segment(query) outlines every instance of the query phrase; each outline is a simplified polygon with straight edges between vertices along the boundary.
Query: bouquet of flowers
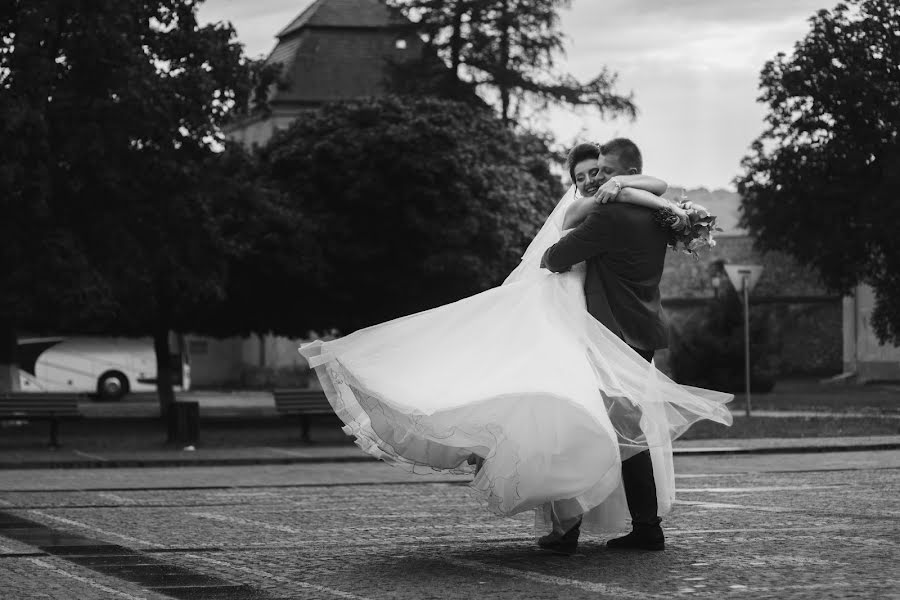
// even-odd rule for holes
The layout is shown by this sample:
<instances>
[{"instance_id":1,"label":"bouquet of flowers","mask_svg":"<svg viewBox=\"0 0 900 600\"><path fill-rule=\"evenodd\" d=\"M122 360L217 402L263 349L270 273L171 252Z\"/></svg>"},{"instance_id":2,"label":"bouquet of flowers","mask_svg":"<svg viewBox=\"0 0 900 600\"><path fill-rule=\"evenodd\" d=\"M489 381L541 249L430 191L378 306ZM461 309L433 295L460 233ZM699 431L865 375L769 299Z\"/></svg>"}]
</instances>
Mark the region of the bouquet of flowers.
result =
<instances>
[{"instance_id":1,"label":"bouquet of flowers","mask_svg":"<svg viewBox=\"0 0 900 600\"><path fill-rule=\"evenodd\" d=\"M678 211L668 208L658 209L655 214L656 221L670 232L669 247L676 251L681 251L699 259L698 251L706 248L710 248L716 245L713 235L714 231L719 232L723 229L716 227L716 217L710 214L706 208L697 204L689 202L683 192L680 201L672 201L673 207L678 207Z\"/></svg>"}]
</instances>

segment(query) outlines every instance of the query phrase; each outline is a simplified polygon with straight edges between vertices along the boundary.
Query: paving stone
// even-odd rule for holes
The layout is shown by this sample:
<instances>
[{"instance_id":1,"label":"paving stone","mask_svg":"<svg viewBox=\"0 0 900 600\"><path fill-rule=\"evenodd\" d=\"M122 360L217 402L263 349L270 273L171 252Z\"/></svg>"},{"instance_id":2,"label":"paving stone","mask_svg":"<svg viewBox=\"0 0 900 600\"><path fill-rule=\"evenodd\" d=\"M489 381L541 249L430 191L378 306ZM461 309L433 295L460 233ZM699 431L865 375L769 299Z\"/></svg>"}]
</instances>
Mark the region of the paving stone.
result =
<instances>
[{"instance_id":1,"label":"paving stone","mask_svg":"<svg viewBox=\"0 0 900 600\"><path fill-rule=\"evenodd\" d=\"M52 556L36 558L0 558L0 578L4 600L35 600L39 599L50 600L171 600L170 597L115 578L106 576Z\"/></svg>"},{"instance_id":2,"label":"paving stone","mask_svg":"<svg viewBox=\"0 0 900 600\"><path fill-rule=\"evenodd\" d=\"M390 477L378 484L379 466L367 473L352 465L330 465L327 474L324 468L266 467L263 474L239 469L194 474L194 486L167 485L188 479L187 474L159 471L159 479L121 472L103 487L101 474L86 473L79 488L50 490L66 480L48 472L29 481L30 491L0 492L12 529L25 535L22 518L58 532L60 542L78 536L128 548L139 558L84 556L73 556L62 568L113 589L157 599L169 573L182 575L182 598L354 598L361 599L584 598L900 598L900 579L894 566L900 562L900 451L865 455L773 456L748 461L740 457L680 459L678 504L665 521L668 548L662 553L616 553L604 548L605 537L584 534L577 555L563 558L541 552L535 545L530 514L504 519L488 515L460 482ZM23 559L0 556L0 566L21 565ZM21 542L7 539L0 527L0 546ZM168 566L142 570L135 565L158 563ZM104 574L86 568L113 565ZM222 580L226 586L191 585ZM127 579L143 581L144 589Z\"/></svg>"}]
</instances>

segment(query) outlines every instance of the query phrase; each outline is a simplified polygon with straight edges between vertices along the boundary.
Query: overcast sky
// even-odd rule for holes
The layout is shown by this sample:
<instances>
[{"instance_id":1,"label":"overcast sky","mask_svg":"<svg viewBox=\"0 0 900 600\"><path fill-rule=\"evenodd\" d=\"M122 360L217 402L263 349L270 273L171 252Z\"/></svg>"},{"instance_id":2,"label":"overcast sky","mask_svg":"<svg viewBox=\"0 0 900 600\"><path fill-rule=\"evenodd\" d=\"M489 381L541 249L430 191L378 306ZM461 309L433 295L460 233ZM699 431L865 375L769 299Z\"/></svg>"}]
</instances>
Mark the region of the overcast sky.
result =
<instances>
[{"instance_id":1,"label":"overcast sky","mask_svg":"<svg viewBox=\"0 0 900 600\"><path fill-rule=\"evenodd\" d=\"M565 144L581 138L598 142L619 135L633 138L644 151L645 171L678 186L734 189L730 182L740 171L739 163L753 139L761 132L764 108L757 104L759 73L765 62L780 51L791 53L794 44L808 32L808 18L821 8L832 8L838 0L574 0L571 10L562 11L562 29L569 39L565 69L585 81L594 76L603 64L620 74L619 89L633 92L640 114L634 123L623 119L604 122L589 111L550 110L544 124ZM207 0L200 8L201 21L231 20L249 56L268 54L275 44L274 35L310 4L312 0Z\"/></svg>"}]
</instances>

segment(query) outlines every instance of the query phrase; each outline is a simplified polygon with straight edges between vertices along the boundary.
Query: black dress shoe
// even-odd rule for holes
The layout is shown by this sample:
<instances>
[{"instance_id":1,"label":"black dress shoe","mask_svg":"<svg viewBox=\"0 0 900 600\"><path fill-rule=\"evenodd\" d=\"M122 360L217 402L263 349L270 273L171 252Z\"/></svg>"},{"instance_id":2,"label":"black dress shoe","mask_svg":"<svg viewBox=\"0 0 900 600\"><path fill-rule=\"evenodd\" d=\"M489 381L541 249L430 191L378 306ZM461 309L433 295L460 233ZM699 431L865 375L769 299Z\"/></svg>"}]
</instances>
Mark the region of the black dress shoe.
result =
<instances>
[{"instance_id":1,"label":"black dress shoe","mask_svg":"<svg viewBox=\"0 0 900 600\"><path fill-rule=\"evenodd\" d=\"M632 532L624 536L607 541L607 548L615 550L629 550L660 551L664 550L665 544L665 540L663 532L659 525L646 525L634 524Z\"/></svg>"},{"instance_id":2,"label":"black dress shoe","mask_svg":"<svg viewBox=\"0 0 900 600\"><path fill-rule=\"evenodd\" d=\"M483 466L485 461L485 459L473 453L468 457L467 462L470 465L475 465L476 469L474 474L477 475Z\"/></svg>"},{"instance_id":3,"label":"black dress shoe","mask_svg":"<svg viewBox=\"0 0 900 600\"><path fill-rule=\"evenodd\" d=\"M554 530L550 533L538 539L538 544L540 548L559 554L570 556L576 553L580 531L580 522L567 532L565 534L561 534Z\"/></svg>"},{"instance_id":4,"label":"black dress shoe","mask_svg":"<svg viewBox=\"0 0 900 600\"><path fill-rule=\"evenodd\" d=\"M564 534L560 533L554 530L548 534L539 538L538 538L537 542L540 547L545 549L556 545L563 539Z\"/></svg>"}]
</instances>

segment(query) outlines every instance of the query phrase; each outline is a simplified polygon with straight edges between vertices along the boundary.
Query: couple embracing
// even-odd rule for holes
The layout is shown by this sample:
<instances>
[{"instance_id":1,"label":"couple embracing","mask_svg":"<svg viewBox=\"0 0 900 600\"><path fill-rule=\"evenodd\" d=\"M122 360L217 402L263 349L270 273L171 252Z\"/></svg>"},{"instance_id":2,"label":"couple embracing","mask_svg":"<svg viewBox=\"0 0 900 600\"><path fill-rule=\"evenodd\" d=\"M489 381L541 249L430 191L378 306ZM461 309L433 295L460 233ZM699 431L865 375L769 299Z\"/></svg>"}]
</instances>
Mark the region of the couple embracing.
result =
<instances>
[{"instance_id":1,"label":"couple embracing","mask_svg":"<svg viewBox=\"0 0 900 600\"><path fill-rule=\"evenodd\" d=\"M315 370L332 407L358 445L369 454L409 470L475 471L471 485L491 512L507 516L533 509L539 546L555 553L574 554L581 531L605 534L633 525L629 535L609 541L609 548L659 550L665 548L660 518L670 510L675 493L671 442L701 418L730 425L729 394L678 385L654 368L653 351L666 346L667 334L658 291L667 248L683 242L693 252L702 246L714 221L706 212L660 198L667 186L661 180L642 174L641 153L632 141L619 138L601 146L582 144L570 151L567 164L573 184L528 247L520 263L501 286L453 303L357 331L336 341L307 343L300 350Z\"/></svg>"}]
</instances>

